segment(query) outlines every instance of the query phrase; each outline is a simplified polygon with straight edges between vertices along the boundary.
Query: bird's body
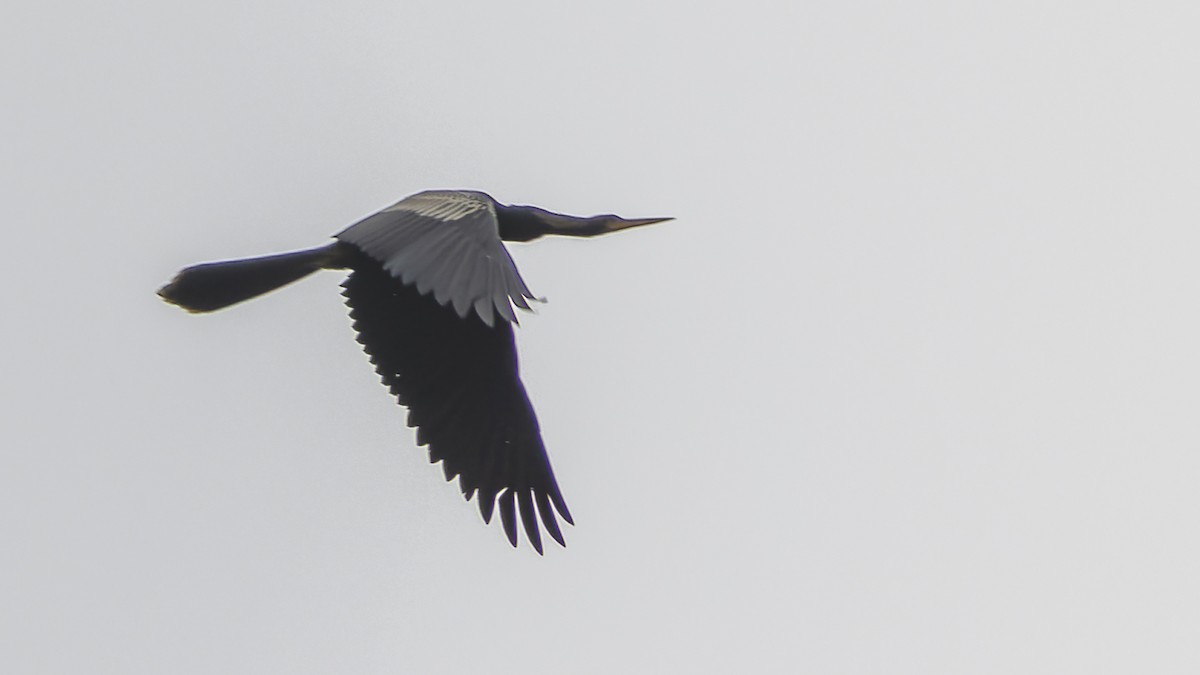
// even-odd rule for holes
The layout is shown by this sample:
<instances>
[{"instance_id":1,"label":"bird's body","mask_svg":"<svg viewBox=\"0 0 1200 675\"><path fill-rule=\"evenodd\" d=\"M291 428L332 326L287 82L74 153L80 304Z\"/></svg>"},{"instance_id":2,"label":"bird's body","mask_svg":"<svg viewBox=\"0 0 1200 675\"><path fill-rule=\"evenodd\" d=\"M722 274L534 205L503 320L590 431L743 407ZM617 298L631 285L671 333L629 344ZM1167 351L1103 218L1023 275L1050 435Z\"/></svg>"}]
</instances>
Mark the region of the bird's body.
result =
<instances>
[{"instance_id":1,"label":"bird's body","mask_svg":"<svg viewBox=\"0 0 1200 675\"><path fill-rule=\"evenodd\" d=\"M212 311L259 295L323 269L350 269L343 290L359 339L386 386L409 411L408 425L417 428L417 444L429 446L431 461L442 461L448 481L457 476L466 499L476 498L483 518L489 523L497 503L508 540L515 546L518 511L528 539L538 552L542 550L538 516L547 533L561 545L564 541L555 515L573 523L551 469L532 406L520 380L512 326L517 321L513 306L526 309L534 298L501 241L528 241L547 234L588 236L669 220L665 218L630 220L608 215L579 219L532 207L502 205L482 192L437 190L417 193L335 234L335 242L319 248L259 258L203 264L184 269L158 293L169 302L194 312Z\"/></svg>"}]
</instances>

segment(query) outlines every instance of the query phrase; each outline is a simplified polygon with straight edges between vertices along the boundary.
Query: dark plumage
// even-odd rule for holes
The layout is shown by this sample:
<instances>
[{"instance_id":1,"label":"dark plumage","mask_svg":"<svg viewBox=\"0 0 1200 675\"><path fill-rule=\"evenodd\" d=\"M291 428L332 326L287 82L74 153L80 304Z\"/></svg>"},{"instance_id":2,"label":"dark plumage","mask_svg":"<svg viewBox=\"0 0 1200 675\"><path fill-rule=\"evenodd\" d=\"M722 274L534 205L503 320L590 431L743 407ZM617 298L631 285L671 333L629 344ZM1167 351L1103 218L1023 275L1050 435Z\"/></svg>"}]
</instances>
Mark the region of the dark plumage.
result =
<instances>
[{"instance_id":1,"label":"dark plumage","mask_svg":"<svg viewBox=\"0 0 1200 675\"><path fill-rule=\"evenodd\" d=\"M214 311L280 287L321 269L350 269L342 288L358 338L387 387L409 411L408 425L417 429L417 445L428 445L432 462L442 461L447 481L457 476L466 499L475 497L484 520L489 523L498 502L503 527L510 542L516 547L518 514L531 545L542 553L540 526L558 543L565 546L557 518L574 523L552 472L532 406L520 380L512 325L516 322L513 305L527 310L533 297L501 241L528 241L547 234L587 236L670 220L666 218L630 220L609 215L580 218L557 214L534 207L501 205L484 193L468 191L429 191L415 194L341 231L334 243L315 249L251 259L202 264L184 269L158 293L163 299L193 312Z\"/></svg>"}]
</instances>

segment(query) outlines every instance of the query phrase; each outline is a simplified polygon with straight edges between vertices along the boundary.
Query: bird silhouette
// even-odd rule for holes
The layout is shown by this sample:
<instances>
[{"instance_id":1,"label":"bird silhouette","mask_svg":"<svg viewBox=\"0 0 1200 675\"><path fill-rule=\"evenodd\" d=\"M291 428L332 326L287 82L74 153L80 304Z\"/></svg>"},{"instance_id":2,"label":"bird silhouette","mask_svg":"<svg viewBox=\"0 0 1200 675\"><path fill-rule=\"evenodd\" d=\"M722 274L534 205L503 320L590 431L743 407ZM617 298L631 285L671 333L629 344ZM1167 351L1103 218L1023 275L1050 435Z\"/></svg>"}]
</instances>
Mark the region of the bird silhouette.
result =
<instances>
[{"instance_id":1,"label":"bird silhouette","mask_svg":"<svg viewBox=\"0 0 1200 675\"><path fill-rule=\"evenodd\" d=\"M402 405L408 408L408 426L416 428L416 444L428 446L431 462L442 462L447 482L457 477L465 499L475 498L484 522L490 523L497 505L507 540L516 547L518 514L529 542L540 555L544 551L538 521L553 540L566 546L556 516L575 524L553 474L531 402L520 379L512 325L518 322L514 307L528 310L534 297L520 275L502 241L528 241L547 235L586 237L672 220L668 218L627 219L612 215L573 217L530 206L501 204L483 192L459 190L433 190L414 194L334 234L334 242L317 248L269 256L201 264L183 269L157 293L165 300L192 312L211 312L257 296L325 269L351 271L341 286L359 340L383 382Z\"/></svg>"}]
</instances>

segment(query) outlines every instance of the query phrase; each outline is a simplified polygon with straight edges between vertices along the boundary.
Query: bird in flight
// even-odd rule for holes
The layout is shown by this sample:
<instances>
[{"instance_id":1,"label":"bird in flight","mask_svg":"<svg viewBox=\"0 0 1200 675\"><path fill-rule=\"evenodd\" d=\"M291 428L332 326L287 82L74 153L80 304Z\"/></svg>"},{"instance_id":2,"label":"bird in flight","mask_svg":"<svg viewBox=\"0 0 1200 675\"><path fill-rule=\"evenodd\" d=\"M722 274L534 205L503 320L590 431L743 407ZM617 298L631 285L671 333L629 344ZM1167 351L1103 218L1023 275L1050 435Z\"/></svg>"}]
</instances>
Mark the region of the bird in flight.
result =
<instances>
[{"instance_id":1,"label":"bird in flight","mask_svg":"<svg viewBox=\"0 0 1200 675\"><path fill-rule=\"evenodd\" d=\"M447 482L457 477L465 499L475 498L484 521L489 524L497 504L508 541L517 546L517 514L532 548L542 553L541 525L558 544L566 546L556 516L574 524L550 466L533 408L520 379L512 325L518 322L513 305L527 311L535 297L528 289L502 241L526 242L548 234L585 237L671 220L667 218L626 219L613 215L573 217L530 206L500 204L484 192L433 190L414 194L334 234L334 242L317 248L257 258L207 263L185 268L157 293L165 300L191 312L211 312L260 295L324 269L351 271L341 286L358 338L385 385L408 411L408 426L416 428L417 445L428 445L431 462L442 462Z\"/></svg>"}]
</instances>

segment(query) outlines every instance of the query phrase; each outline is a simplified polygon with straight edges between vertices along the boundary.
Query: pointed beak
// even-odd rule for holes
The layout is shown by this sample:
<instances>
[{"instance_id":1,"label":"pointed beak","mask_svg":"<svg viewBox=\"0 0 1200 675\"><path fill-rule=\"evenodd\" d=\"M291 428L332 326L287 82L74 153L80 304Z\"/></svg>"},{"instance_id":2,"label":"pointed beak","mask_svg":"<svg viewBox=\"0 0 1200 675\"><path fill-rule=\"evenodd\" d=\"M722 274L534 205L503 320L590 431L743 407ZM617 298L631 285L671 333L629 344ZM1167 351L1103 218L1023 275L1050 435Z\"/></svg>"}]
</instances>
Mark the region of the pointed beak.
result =
<instances>
[{"instance_id":1,"label":"pointed beak","mask_svg":"<svg viewBox=\"0 0 1200 675\"><path fill-rule=\"evenodd\" d=\"M649 225L673 220L675 219L671 217L633 219L626 219L614 216L609 218L605 224L605 231L610 232L622 230L640 226Z\"/></svg>"}]
</instances>

